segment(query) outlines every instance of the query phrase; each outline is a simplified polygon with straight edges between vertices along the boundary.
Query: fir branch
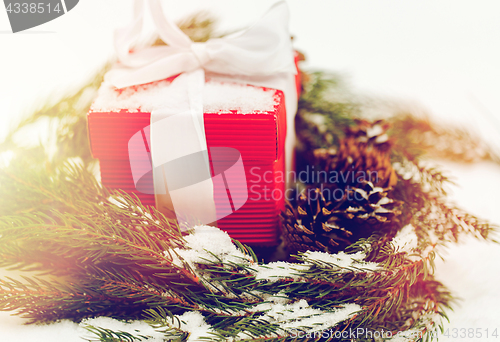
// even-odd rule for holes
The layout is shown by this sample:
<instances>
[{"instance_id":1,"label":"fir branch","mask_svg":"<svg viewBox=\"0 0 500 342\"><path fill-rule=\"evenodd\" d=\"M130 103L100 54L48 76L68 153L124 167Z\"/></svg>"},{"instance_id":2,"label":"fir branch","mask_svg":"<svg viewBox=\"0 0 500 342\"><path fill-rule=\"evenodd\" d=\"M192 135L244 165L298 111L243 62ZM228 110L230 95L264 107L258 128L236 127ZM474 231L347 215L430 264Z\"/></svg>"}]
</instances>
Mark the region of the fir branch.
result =
<instances>
[{"instance_id":1,"label":"fir branch","mask_svg":"<svg viewBox=\"0 0 500 342\"><path fill-rule=\"evenodd\" d=\"M369 113L371 106L366 107L366 100L346 89L341 76L324 72L312 72L306 74L305 81L299 103L299 109L296 119L296 132L299 139L298 143L299 163L304 157L306 162L312 164L312 151L319 148L328 148L337 144L346 128L353 125L355 118L369 119L373 116ZM404 153L410 159L425 157L471 163L483 160L500 163L500 153L486 142L466 129L452 125L439 124L430 120L428 116L417 115L407 108L399 109L389 108L385 109L386 122L392 126L388 134L396 141L394 149L397 153Z\"/></svg>"},{"instance_id":2,"label":"fir branch","mask_svg":"<svg viewBox=\"0 0 500 342\"><path fill-rule=\"evenodd\" d=\"M328 74L324 72L307 73L307 80L303 85L304 90L299 99L298 111L295 120L295 128L297 136L297 167L298 171L303 170L308 165L314 164L314 160L312 150L319 148L327 148L339 142L339 134L347 127L353 125L354 122L353 117L357 115L359 110L359 105L353 100L352 95L347 92L339 77L336 75Z\"/></svg>"},{"instance_id":3,"label":"fir branch","mask_svg":"<svg viewBox=\"0 0 500 342\"><path fill-rule=\"evenodd\" d=\"M63 212L79 212L83 209L87 210L97 202L105 201L110 195L97 181L92 173L88 170L83 170L82 166L70 162L66 162L59 166L54 168L37 160L25 159L21 156L15 156L8 167L0 169L0 188L3 193L10 196L0 196L0 215L23 214L28 214L35 211L48 212L55 209Z\"/></svg>"},{"instance_id":4,"label":"fir branch","mask_svg":"<svg viewBox=\"0 0 500 342\"><path fill-rule=\"evenodd\" d=\"M396 150L401 151L405 151L414 156L432 158L437 160L444 159L460 162L471 163L481 161L492 161L496 163L500 163L500 158L497 152L482 139L463 128L452 125L438 124L434 122L427 116L419 116L406 111L397 113L388 120L393 125L390 134L396 138Z\"/></svg>"},{"instance_id":5,"label":"fir branch","mask_svg":"<svg viewBox=\"0 0 500 342\"><path fill-rule=\"evenodd\" d=\"M114 331L109 329L88 325L83 327L89 332L95 335L97 339L91 338L93 339L87 339L88 342L133 342L146 340L151 338L151 336L146 336L137 334L135 335L127 332L119 331Z\"/></svg>"},{"instance_id":6,"label":"fir branch","mask_svg":"<svg viewBox=\"0 0 500 342\"><path fill-rule=\"evenodd\" d=\"M457 242L460 235L469 234L479 238L495 241L498 228L462 210L447 203L446 196L446 184L451 182L438 169L421 166L417 160L412 161L403 158L402 163L398 164L397 169L400 177L393 193L393 197L407 204L403 208L403 223L412 223L417 229L421 246L427 246L436 244L444 245L450 242Z\"/></svg>"},{"instance_id":7,"label":"fir branch","mask_svg":"<svg viewBox=\"0 0 500 342\"><path fill-rule=\"evenodd\" d=\"M291 300L306 299L314 306L328 311L343 303L353 300L363 304L366 314L360 314L346 324L356 326L362 325L387 327L389 323L394 327L409 319L394 317L394 313L400 311L403 304L402 296L408 297L407 283L415 284L414 277L425 273L422 261L411 263L395 254L392 261L387 261L385 270L371 274L367 277L365 272L351 273L330 263L320 262L312 262L313 259L302 256L309 266L297 271L303 280L283 279L276 281L256 281L254 267L250 261L238 263L231 262L225 263L220 258L201 260L196 269L197 273L204 274L207 279L215 274L218 278L210 279L215 282L230 284L231 288L246 293L257 294L253 303L243 296L239 298L225 297L223 293L209 293L203 292L196 294L196 300L189 300L185 295L186 289L176 287L174 282L169 282L168 291L175 294L174 297L162 294L164 286L149 282L142 277L138 278L132 273L126 273L120 283L114 271L104 276L97 276L95 271L87 270L88 283L79 278L77 283L64 284L43 282L28 278L29 285L14 281L4 281L2 287L4 302L0 303L3 309L21 309L20 313L38 321L50 320L55 318L68 317L79 319L93 315L102 314L120 318L137 317L140 310L149 307L156 309L158 305L165 312L181 313L185 310L194 310L204 313L207 322L216 327L220 338L237 335L244 333L250 336L281 335L279 326L267 323L260 318L266 314L266 309L255 310L256 305L267 303L266 295L275 295L282 294ZM336 288L337 291L326 292L327 288ZM317 275L323 275L323 280L317 280ZM202 306L189 305L188 301ZM27 300L36 305L27 305ZM339 326L338 329L345 328L345 324ZM399 267L398 263L408 266ZM390 272L391 268L399 271ZM80 249L84 246L76 246Z\"/></svg>"},{"instance_id":8,"label":"fir branch","mask_svg":"<svg viewBox=\"0 0 500 342\"><path fill-rule=\"evenodd\" d=\"M85 165L95 163L91 155L88 140L86 116L98 88L101 84L105 73L111 67L109 62L98 71L79 89L70 95L64 96L53 104L45 104L21 120L14 129L9 132L0 146L0 153L6 151L14 152L17 158L29 159L31 163L35 162L52 167L63 162L68 158L78 157ZM34 127L45 120L53 129L54 139L50 138L50 141L43 141L38 145L26 145L21 138L27 128Z\"/></svg>"}]
</instances>

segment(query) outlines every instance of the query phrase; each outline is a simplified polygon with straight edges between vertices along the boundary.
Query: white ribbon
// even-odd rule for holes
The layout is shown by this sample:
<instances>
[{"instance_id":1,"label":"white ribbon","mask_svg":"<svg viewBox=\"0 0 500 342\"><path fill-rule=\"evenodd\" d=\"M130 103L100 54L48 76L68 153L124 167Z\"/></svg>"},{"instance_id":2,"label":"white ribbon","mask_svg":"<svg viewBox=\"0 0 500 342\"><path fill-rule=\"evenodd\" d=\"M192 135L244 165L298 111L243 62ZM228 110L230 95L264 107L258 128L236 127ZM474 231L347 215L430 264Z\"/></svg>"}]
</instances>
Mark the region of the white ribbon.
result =
<instances>
[{"instance_id":1,"label":"white ribbon","mask_svg":"<svg viewBox=\"0 0 500 342\"><path fill-rule=\"evenodd\" d=\"M147 0L160 38L169 46L152 46L133 50L142 30L145 5L145 0L134 0L134 19L130 26L115 31L115 46L121 66L108 72L105 79L116 87L121 88L161 80L182 73L171 85L185 89L185 96L175 99L164 99L169 102L168 110L154 110L151 114L151 147L153 166L161 165L190 154L201 152L206 162L205 166L209 172L207 149L203 121L202 91L205 79L203 70L216 75L218 79L245 83L279 89L284 92L287 112L287 130L286 147L287 170L291 165L291 154L294 142L294 117L297 107L297 96L295 84L296 69L288 26L288 9L285 2L278 2L255 24L247 29L222 38L211 39L203 43L195 43L164 15L160 0ZM215 204L213 199L212 180L209 179L184 189L178 189L176 195L169 191L178 218L188 213L203 223L215 222ZM169 178L156 172L154 176L155 182L155 192L165 188L164 180L169 184ZM179 170L182 174L187 170Z\"/></svg>"}]
</instances>

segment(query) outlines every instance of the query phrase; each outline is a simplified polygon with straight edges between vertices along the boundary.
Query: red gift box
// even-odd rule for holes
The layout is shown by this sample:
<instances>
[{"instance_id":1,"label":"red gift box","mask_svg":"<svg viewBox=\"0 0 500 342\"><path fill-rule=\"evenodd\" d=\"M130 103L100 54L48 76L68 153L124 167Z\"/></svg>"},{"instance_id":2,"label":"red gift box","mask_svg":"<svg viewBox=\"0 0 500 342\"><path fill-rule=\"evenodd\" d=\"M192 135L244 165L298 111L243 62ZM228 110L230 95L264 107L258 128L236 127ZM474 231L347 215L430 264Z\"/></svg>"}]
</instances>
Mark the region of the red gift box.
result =
<instances>
[{"instance_id":1,"label":"red gift box","mask_svg":"<svg viewBox=\"0 0 500 342\"><path fill-rule=\"evenodd\" d=\"M264 246L277 244L280 232L279 213L284 208L286 174L285 163L286 112L283 91L260 87L237 85L241 87L249 87L272 95L274 103L271 109L245 112L236 109L212 111L208 110L204 114L205 132L212 174L214 177L213 164L210 149L214 147L230 147L239 151L243 162L247 184L248 199L244 205L230 215L217 221L218 227L228 232L231 237L243 243ZM94 157L99 159L102 184L111 189L121 189L138 197L144 205L155 205L155 196L138 191L133 179L130 162L133 152L129 150L128 144L133 135L150 125L151 111L141 109L139 105L135 108L123 109L118 101L113 108L100 109L95 106L88 112L88 129L91 148ZM145 85L115 90L118 100L122 93L130 92L145 91L161 83L170 83L175 77ZM227 194L215 191L214 196L216 206L222 201L227 201ZM297 92L300 92L300 81L298 73L296 79ZM246 189L231 189L232 192L240 192ZM150 168L151 164L145 163L144 168ZM295 62L299 62L297 53Z\"/></svg>"},{"instance_id":2,"label":"red gift box","mask_svg":"<svg viewBox=\"0 0 500 342\"><path fill-rule=\"evenodd\" d=\"M207 144L209 150L214 147L231 147L240 152L244 166L247 182L248 200L243 206L233 213L217 222L218 227L226 231L234 238L244 243L258 245L272 245L277 243L279 228L278 215L284 204L284 143L286 135L286 114L283 94L280 90L252 87L271 94L275 103L271 110L242 113L235 110L211 112L204 113L204 120ZM103 185L113 189L120 189L136 194L145 205L155 205L155 196L137 191L132 176L128 143L134 134L150 125L150 112L140 110L136 112L117 108L114 110L106 110L92 109L88 114L88 125L91 148L94 157L100 159L101 177ZM213 193L216 204L224 199L225 194ZM136 87L135 91L145 91L159 82L148 85ZM212 158L209 153L209 158L212 166ZM144 169L151 166L144 164Z\"/></svg>"}]
</instances>

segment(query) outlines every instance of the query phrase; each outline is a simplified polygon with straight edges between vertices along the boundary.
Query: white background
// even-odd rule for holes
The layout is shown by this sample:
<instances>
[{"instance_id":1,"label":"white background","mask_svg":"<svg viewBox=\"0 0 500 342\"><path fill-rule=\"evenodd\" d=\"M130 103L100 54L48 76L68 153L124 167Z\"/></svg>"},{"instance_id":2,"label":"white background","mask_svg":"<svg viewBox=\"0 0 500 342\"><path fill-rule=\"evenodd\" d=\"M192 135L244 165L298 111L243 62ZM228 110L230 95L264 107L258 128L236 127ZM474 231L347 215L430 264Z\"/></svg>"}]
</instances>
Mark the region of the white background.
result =
<instances>
[{"instance_id":1,"label":"white background","mask_svg":"<svg viewBox=\"0 0 500 342\"><path fill-rule=\"evenodd\" d=\"M500 2L496 0L460 0L420 1L375 0L371 1L349 0L288 0L291 16L290 28L296 47L307 54L307 67L336 71L345 75L355 89L360 92L420 104L436 117L445 122L459 123L480 134L493 145L500 146ZM115 28L125 25L131 18L131 0L82 0L74 9L58 19L22 33L12 34L5 11L0 6L0 137L8 130L9 125L41 103L50 95L55 99L63 91L75 89L113 54L112 33ZM500 297L496 289L498 283L500 247L468 240L460 246L451 248L445 262L438 262L437 276L464 300L450 316L449 328L498 328L500 334ZM484 163L472 166L448 164L443 164L455 177L459 185L454 195L459 204L472 212L500 224L498 204L500 167ZM175 20L204 8L210 9L220 20L222 31L243 27L259 18L274 1L268 0L169 1L164 1L165 11ZM32 332L39 340L44 336L42 330L15 327L18 321L0 315L0 341L29 341Z\"/></svg>"}]
</instances>

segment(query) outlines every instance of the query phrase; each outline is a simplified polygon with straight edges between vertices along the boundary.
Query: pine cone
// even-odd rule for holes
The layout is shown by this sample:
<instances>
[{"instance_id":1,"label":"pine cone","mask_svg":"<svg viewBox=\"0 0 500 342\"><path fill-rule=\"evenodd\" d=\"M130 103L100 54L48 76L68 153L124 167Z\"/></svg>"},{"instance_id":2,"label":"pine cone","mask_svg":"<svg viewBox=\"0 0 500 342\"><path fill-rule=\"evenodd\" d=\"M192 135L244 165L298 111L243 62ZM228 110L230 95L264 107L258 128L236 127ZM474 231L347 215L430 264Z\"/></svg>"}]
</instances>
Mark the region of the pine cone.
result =
<instances>
[{"instance_id":1,"label":"pine cone","mask_svg":"<svg viewBox=\"0 0 500 342\"><path fill-rule=\"evenodd\" d=\"M401 213L400 207L402 202L389 198L390 188L383 188L374 186L371 182L366 181L361 183L356 187L347 186L344 192L345 199L334 213L334 219L336 224L353 233L353 242L361 238L369 237L374 231L387 230L395 230L398 226L398 217ZM328 196L328 187L322 191L324 198ZM330 196L336 197L333 192Z\"/></svg>"},{"instance_id":2,"label":"pine cone","mask_svg":"<svg viewBox=\"0 0 500 342\"><path fill-rule=\"evenodd\" d=\"M347 129L345 137L340 142L338 149L315 149L314 154L320 170L325 171L328 178L329 185L338 188L344 188L349 185L352 186L357 186L364 181L372 182L377 187L381 187L385 188L394 186L397 181L397 177L390 160L390 151L392 143L386 133L388 125L379 120L373 123L363 120L357 120L357 126Z\"/></svg>"},{"instance_id":3,"label":"pine cone","mask_svg":"<svg viewBox=\"0 0 500 342\"><path fill-rule=\"evenodd\" d=\"M348 186L340 193L338 188L333 192L328 188L307 188L299 195L295 207L287 201L285 211L281 213L284 243L289 254L308 251L321 251L331 253L335 253L342 250L359 239L369 237L373 232L394 226L397 221L397 216L401 213L397 208L400 203L387 197L387 189L375 187L369 182L364 182L361 187L355 188Z\"/></svg>"},{"instance_id":4,"label":"pine cone","mask_svg":"<svg viewBox=\"0 0 500 342\"><path fill-rule=\"evenodd\" d=\"M304 252L308 250L315 251L333 252L342 249L352 243L348 238L353 234L331 223L333 212L340 203L327 202L323 196L320 189L306 189L298 196L297 205L294 209L291 203L287 201L285 211L280 216L282 220L284 241L288 252L292 254L300 251Z\"/></svg>"}]
</instances>

